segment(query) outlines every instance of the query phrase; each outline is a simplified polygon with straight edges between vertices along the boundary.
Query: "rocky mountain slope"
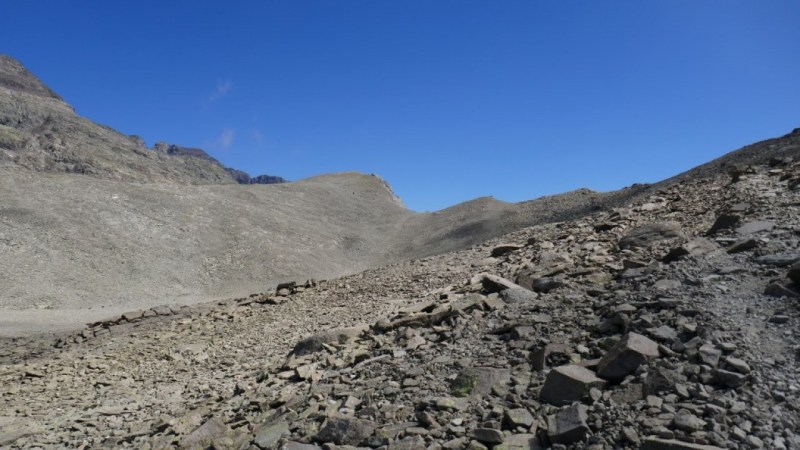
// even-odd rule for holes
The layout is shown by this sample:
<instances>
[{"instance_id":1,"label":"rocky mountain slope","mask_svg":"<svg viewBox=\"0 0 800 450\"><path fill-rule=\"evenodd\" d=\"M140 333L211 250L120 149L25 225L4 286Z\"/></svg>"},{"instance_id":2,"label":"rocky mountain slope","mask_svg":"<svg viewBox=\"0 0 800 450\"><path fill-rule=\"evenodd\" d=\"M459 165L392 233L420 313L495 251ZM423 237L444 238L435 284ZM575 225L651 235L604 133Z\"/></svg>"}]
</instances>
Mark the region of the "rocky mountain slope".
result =
<instances>
[{"instance_id":1,"label":"rocky mountain slope","mask_svg":"<svg viewBox=\"0 0 800 450\"><path fill-rule=\"evenodd\" d=\"M16 448L261 449L279 448L295 450L369 448L402 449L628 449L687 450L800 448L800 347L798 301L800 281L800 163L764 158L765 163L671 182L606 209L589 210L568 219L528 227L462 250L394 264L331 280L280 284L274 291L189 307L163 306L127 314L54 339L35 336L4 341L0 350L0 445ZM484 199L472 206L477 210L493 202Z\"/></svg>"},{"instance_id":2,"label":"rocky mountain slope","mask_svg":"<svg viewBox=\"0 0 800 450\"><path fill-rule=\"evenodd\" d=\"M288 184L261 186L237 186L284 180L272 176L255 177L224 167L202 150L161 143L148 150L139 138L127 136L79 117L62 99L12 58L0 58L0 242L0 335L68 329L133 309L150 307L165 303L190 304L260 291L287 279L330 278L396 262L463 249L490 238L537 224L568 220L627 203L678 181L681 177L656 185L639 185L616 192L600 193L584 190L513 204L484 197L434 213L417 214L405 209L386 184L377 177L352 173L323 176ZM745 162L760 162L798 152L800 131L748 147L683 176L691 178L710 176Z\"/></svg>"},{"instance_id":3,"label":"rocky mountain slope","mask_svg":"<svg viewBox=\"0 0 800 450\"><path fill-rule=\"evenodd\" d=\"M237 175L201 150L160 143L149 149L138 136L127 136L77 115L72 107L25 68L21 63L6 55L0 55L0 167L52 173L75 173L115 180L188 184L219 184L241 182L241 174ZM263 181L282 182L280 177L270 178L266 175Z\"/></svg>"}]
</instances>

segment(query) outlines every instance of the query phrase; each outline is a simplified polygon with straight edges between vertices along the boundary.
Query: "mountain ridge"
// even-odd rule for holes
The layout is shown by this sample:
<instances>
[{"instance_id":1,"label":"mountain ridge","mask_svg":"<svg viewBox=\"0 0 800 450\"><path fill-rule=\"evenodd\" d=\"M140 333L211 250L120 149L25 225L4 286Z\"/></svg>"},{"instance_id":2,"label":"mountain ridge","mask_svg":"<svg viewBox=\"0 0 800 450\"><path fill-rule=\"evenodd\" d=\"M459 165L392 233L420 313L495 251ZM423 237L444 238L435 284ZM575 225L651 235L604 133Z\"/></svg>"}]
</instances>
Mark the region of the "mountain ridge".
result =
<instances>
[{"instance_id":1,"label":"mountain ridge","mask_svg":"<svg viewBox=\"0 0 800 450\"><path fill-rule=\"evenodd\" d=\"M268 175L252 176L239 170L228 168L202 150L160 142L148 149L141 137L124 135L109 127L95 123L78 115L71 106L14 58L0 54L0 164L26 170L49 172L76 173L104 178L143 182L165 181L183 184L221 184L230 183L253 184L286 182L283 178Z\"/></svg>"}]
</instances>

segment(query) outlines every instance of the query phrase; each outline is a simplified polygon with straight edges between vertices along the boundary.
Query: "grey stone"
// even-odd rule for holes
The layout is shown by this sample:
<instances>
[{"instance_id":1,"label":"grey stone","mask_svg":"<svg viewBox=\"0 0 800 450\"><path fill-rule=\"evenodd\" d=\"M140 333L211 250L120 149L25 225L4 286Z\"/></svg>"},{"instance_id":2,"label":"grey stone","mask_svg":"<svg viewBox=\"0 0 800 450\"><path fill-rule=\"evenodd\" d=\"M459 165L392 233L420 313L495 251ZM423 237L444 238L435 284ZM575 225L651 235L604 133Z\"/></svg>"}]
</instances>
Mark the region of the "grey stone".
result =
<instances>
[{"instance_id":1,"label":"grey stone","mask_svg":"<svg viewBox=\"0 0 800 450\"><path fill-rule=\"evenodd\" d=\"M671 343L677 340L678 334L676 330L666 325L661 326L656 328L651 328L647 330L648 334L655 339L659 341L664 342Z\"/></svg>"},{"instance_id":2,"label":"grey stone","mask_svg":"<svg viewBox=\"0 0 800 450\"><path fill-rule=\"evenodd\" d=\"M21 438L29 436L34 434L34 430L19 428L21 429L9 430L11 431L0 432L0 446L9 446Z\"/></svg>"},{"instance_id":3,"label":"grey stone","mask_svg":"<svg viewBox=\"0 0 800 450\"><path fill-rule=\"evenodd\" d=\"M532 352L530 357L533 370L542 371L547 367L552 367L567 364L571 361L572 348L568 344L560 343L550 343L537 348Z\"/></svg>"},{"instance_id":4,"label":"grey stone","mask_svg":"<svg viewBox=\"0 0 800 450\"><path fill-rule=\"evenodd\" d=\"M551 442L558 444L563 444L567 445L584 439L589 430L586 421L588 417L588 409L585 405L579 404L574 404L559 411L554 415L548 417L548 435Z\"/></svg>"},{"instance_id":5,"label":"grey stone","mask_svg":"<svg viewBox=\"0 0 800 450\"><path fill-rule=\"evenodd\" d=\"M282 437L289 435L289 425L286 421L280 420L275 422L264 425L258 428L255 433L255 438L253 442L260 447L264 449L275 448Z\"/></svg>"},{"instance_id":6,"label":"grey stone","mask_svg":"<svg viewBox=\"0 0 800 450\"><path fill-rule=\"evenodd\" d=\"M795 291L786 286L781 283L772 283L767 286L764 291L764 294L773 297L790 297L788 298L800 296L797 291Z\"/></svg>"},{"instance_id":7,"label":"grey stone","mask_svg":"<svg viewBox=\"0 0 800 450\"><path fill-rule=\"evenodd\" d=\"M535 419L531 413L527 409L523 408L518 408L514 409L508 410L505 413L505 422L513 427L520 427L529 428L534 424Z\"/></svg>"},{"instance_id":8,"label":"grey stone","mask_svg":"<svg viewBox=\"0 0 800 450\"><path fill-rule=\"evenodd\" d=\"M142 318L144 314L144 311L139 310L141 311L128 312L121 315L122 319L129 322L135 321Z\"/></svg>"},{"instance_id":9,"label":"grey stone","mask_svg":"<svg viewBox=\"0 0 800 450\"><path fill-rule=\"evenodd\" d=\"M534 279L531 286L534 292L547 293L555 290L565 286L566 284L564 281L557 278L551 277L543 277Z\"/></svg>"},{"instance_id":10,"label":"grey stone","mask_svg":"<svg viewBox=\"0 0 800 450\"><path fill-rule=\"evenodd\" d=\"M682 410L677 413L673 419L673 425L680 430L690 433L704 429L706 425L706 422L693 414L685 410Z\"/></svg>"},{"instance_id":11,"label":"grey stone","mask_svg":"<svg viewBox=\"0 0 800 450\"><path fill-rule=\"evenodd\" d=\"M647 225L634 229L623 237L618 244L621 249L638 248L646 247L660 241L668 240L683 237L680 224L676 222L664 222Z\"/></svg>"},{"instance_id":12,"label":"grey stone","mask_svg":"<svg viewBox=\"0 0 800 450\"><path fill-rule=\"evenodd\" d=\"M481 397L489 394L496 385L502 385L507 384L510 380L510 370L485 367L473 367L463 369L451 383L451 393L458 397Z\"/></svg>"},{"instance_id":13,"label":"grey stone","mask_svg":"<svg viewBox=\"0 0 800 450\"><path fill-rule=\"evenodd\" d=\"M631 383L618 386L611 392L611 398L617 405L630 404L643 399L645 397L643 384L639 383Z\"/></svg>"},{"instance_id":14,"label":"grey stone","mask_svg":"<svg viewBox=\"0 0 800 450\"><path fill-rule=\"evenodd\" d=\"M546 448L538 438L533 434L517 434L506 437L504 442L493 447L493 450L543 450Z\"/></svg>"},{"instance_id":15,"label":"grey stone","mask_svg":"<svg viewBox=\"0 0 800 450\"><path fill-rule=\"evenodd\" d=\"M701 346L698 350L698 357L701 362L708 365L716 368L723 352L711 344L706 343Z\"/></svg>"},{"instance_id":16,"label":"grey stone","mask_svg":"<svg viewBox=\"0 0 800 450\"><path fill-rule=\"evenodd\" d=\"M425 450L426 448L425 440L420 436L408 436L398 441L394 441L388 445L387 450Z\"/></svg>"},{"instance_id":17,"label":"grey stone","mask_svg":"<svg viewBox=\"0 0 800 450\"><path fill-rule=\"evenodd\" d=\"M720 369L714 370L714 381L719 384L726 387L732 388L736 388L744 384L747 379L747 375Z\"/></svg>"},{"instance_id":18,"label":"grey stone","mask_svg":"<svg viewBox=\"0 0 800 450\"><path fill-rule=\"evenodd\" d=\"M481 273L471 278L471 284L480 283L486 292L500 292L507 289L523 289L523 287L507 279L493 274L485 273Z\"/></svg>"},{"instance_id":19,"label":"grey stone","mask_svg":"<svg viewBox=\"0 0 800 450\"><path fill-rule=\"evenodd\" d=\"M654 437L650 437L645 439L642 446L642 450L724 450L723 448L709 445L698 444L671 439L662 439Z\"/></svg>"},{"instance_id":20,"label":"grey stone","mask_svg":"<svg viewBox=\"0 0 800 450\"><path fill-rule=\"evenodd\" d=\"M230 430L221 419L214 417L205 422L205 423L183 438L180 442L180 447L186 449L204 449L210 446L215 439L228 433Z\"/></svg>"},{"instance_id":21,"label":"grey stone","mask_svg":"<svg viewBox=\"0 0 800 450\"><path fill-rule=\"evenodd\" d=\"M301 356L314 353L322 350L324 345L339 344L344 344L355 339L363 333L368 327L361 326L357 327L338 329L316 334L302 340L297 343L292 351L292 355Z\"/></svg>"},{"instance_id":22,"label":"grey stone","mask_svg":"<svg viewBox=\"0 0 800 450\"><path fill-rule=\"evenodd\" d=\"M685 257L695 257L705 255L713 252L719 249L719 247L716 243L705 238L698 237L690 240L684 244L671 250L662 260L663 262L668 263L678 260Z\"/></svg>"},{"instance_id":23,"label":"grey stone","mask_svg":"<svg viewBox=\"0 0 800 450\"><path fill-rule=\"evenodd\" d=\"M377 426L375 423L367 420L343 417L331 417L326 420L320 430L314 437L314 441L325 443L330 442L339 445L352 445L357 446L363 442L372 435Z\"/></svg>"},{"instance_id":24,"label":"grey stone","mask_svg":"<svg viewBox=\"0 0 800 450\"><path fill-rule=\"evenodd\" d=\"M554 368L548 374L540 394L542 400L555 405L562 405L581 400L589 391L592 387L601 388L605 385L605 381L597 377L595 373L581 366L575 365L568 365Z\"/></svg>"},{"instance_id":25,"label":"grey stone","mask_svg":"<svg viewBox=\"0 0 800 450\"><path fill-rule=\"evenodd\" d=\"M173 315L174 313L170 307L166 306L157 306L152 308L152 311L156 313L157 315L166 316Z\"/></svg>"},{"instance_id":26,"label":"grey stone","mask_svg":"<svg viewBox=\"0 0 800 450\"><path fill-rule=\"evenodd\" d=\"M470 437L482 443L493 445L502 443L504 439L503 433L499 430L490 428L476 428L470 432Z\"/></svg>"},{"instance_id":27,"label":"grey stone","mask_svg":"<svg viewBox=\"0 0 800 450\"><path fill-rule=\"evenodd\" d=\"M740 235L747 235L754 234L767 231L771 231L775 226L774 222L766 221L751 221L753 222L748 222L742 225L736 229L736 233Z\"/></svg>"},{"instance_id":28,"label":"grey stone","mask_svg":"<svg viewBox=\"0 0 800 450\"><path fill-rule=\"evenodd\" d=\"M729 213L724 213L717 217L714 223L711 227L707 232L708 235L712 235L722 230L731 229L737 226L741 221L741 216L737 214Z\"/></svg>"},{"instance_id":29,"label":"grey stone","mask_svg":"<svg viewBox=\"0 0 800 450\"><path fill-rule=\"evenodd\" d=\"M534 292L527 289L516 288L512 289L507 289L500 292L500 296L506 303L513 304L517 304L532 303L538 299L538 295Z\"/></svg>"},{"instance_id":30,"label":"grey stone","mask_svg":"<svg viewBox=\"0 0 800 450\"><path fill-rule=\"evenodd\" d=\"M794 253L789 254L784 254L766 255L755 258L755 262L760 264L778 267L783 267L790 266L799 261L800 261L800 254Z\"/></svg>"},{"instance_id":31,"label":"grey stone","mask_svg":"<svg viewBox=\"0 0 800 450\"><path fill-rule=\"evenodd\" d=\"M290 441L280 446L281 450L322 450L319 446L311 444L307 444L291 441Z\"/></svg>"},{"instance_id":32,"label":"grey stone","mask_svg":"<svg viewBox=\"0 0 800 450\"><path fill-rule=\"evenodd\" d=\"M524 248L524 246L515 244L502 244L493 248L491 252L491 257L498 257Z\"/></svg>"},{"instance_id":33,"label":"grey stone","mask_svg":"<svg viewBox=\"0 0 800 450\"><path fill-rule=\"evenodd\" d=\"M725 360L726 365L732 368L737 372L744 374L747 374L751 372L751 368L746 362L741 359L733 357L726 357Z\"/></svg>"},{"instance_id":34,"label":"grey stone","mask_svg":"<svg viewBox=\"0 0 800 450\"><path fill-rule=\"evenodd\" d=\"M745 238L737 241L732 244L726 249L727 253L732 254L740 253L754 249L759 246L759 241L755 239L751 238Z\"/></svg>"},{"instance_id":35,"label":"grey stone","mask_svg":"<svg viewBox=\"0 0 800 450\"><path fill-rule=\"evenodd\" d=\"M641 365L651 358L659 357L658 344L644 336L634 332L630 332L602 358L598 364L597 373L600 377L615 381L619 380L632 373Z\"/></svg>"},{"instance_id":36,"label":"grey stone","mask_svg":"<svg viewBox=\"0 0 800 450\"><path fill-rule=\"evenodd\" d=\"M800 286L800 262L796 262L798 263L794 263L787 274L788 278L792 280L792 282L799 286Z\"/></svg>"}]
</instances>

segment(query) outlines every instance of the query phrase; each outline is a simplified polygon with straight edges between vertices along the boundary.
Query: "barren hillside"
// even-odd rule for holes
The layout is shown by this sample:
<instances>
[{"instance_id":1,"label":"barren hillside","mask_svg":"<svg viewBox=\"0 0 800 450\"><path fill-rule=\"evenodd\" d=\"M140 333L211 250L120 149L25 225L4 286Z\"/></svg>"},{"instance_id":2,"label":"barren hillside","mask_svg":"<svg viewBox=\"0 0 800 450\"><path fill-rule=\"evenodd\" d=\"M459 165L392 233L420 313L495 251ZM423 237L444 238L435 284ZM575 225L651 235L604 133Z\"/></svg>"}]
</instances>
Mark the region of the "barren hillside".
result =
<instances>
[{"instance_id":1,"label":"barren hillside","mask_svg":"<svg viewBox=\"0 0 800 450\"><path fill-rule=\"evenodd\" d=\"M201 150L163 144L147 149L138 138L126 136L76 115L70 106L15 60L0 56L0 318L0 334L63 330L126 311L163 304L190 304L266 290L281 281L335 277L401 261L455 251L528 226L569 220L621 205L684 179L714 176L745 164L763 163L797 154L800 149L800 131L750 146L658 185L639 185L608 194L584 190L513 204L484 197L433 213L417 214L406 209L384 181L375 176L351 173L320 176L288 184L254 185L249 183L282 181L269 176L255 177L224 167Z\"/></svg>"},{"instance_id":2,"label":"barren hillside","mask_svg":"<svg viewBox=\"0 0 800 450\"><path fill-rule=\"evenodd\" d=\"M192 306L163 306L135 311L55 337L39 336L0 340L0 444L14 448L103 448L248 450L429 449L647 449L651 450L800 449L800 384L799 246L800 163L780 160L736 171L733 177L721 171L672 182L627 199L618 193L614 209L565 213L576 217L521 229L460 251L393 264L326 281L283 284L266 292ZM504 222L496 218L523 207L483 199L428 216L412 215L400 207L378 179L346 173L263 189L283 189L281 198L307 199L335 185L349 189L329 194L325 202L355 195L363 202L372 198L395 218L386 220L384 232L422 233L426 225L440 231L475 215L487 219L466 229L479 232ZM353 218L326 217L330 240L342 235L341 223ZM348 242L354 254L363 255L369 239ZM455 245L464 245L465 228L451 228ZM558 203L594 195L583 192L558 199ZM298 230L293 245L310 245ZM241 197L272 198L241 189ZM531 204L548 205L546 198Z\"/></svg>"}]
</instances>

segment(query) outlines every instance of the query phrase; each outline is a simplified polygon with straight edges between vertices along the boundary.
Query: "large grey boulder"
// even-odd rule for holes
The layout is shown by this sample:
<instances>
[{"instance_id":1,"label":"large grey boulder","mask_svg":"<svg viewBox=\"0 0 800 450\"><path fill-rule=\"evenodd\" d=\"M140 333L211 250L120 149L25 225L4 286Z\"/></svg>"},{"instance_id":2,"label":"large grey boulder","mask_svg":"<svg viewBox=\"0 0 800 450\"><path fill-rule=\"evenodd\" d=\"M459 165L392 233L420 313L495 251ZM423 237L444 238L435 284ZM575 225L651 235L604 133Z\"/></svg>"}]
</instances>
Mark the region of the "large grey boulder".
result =
<instances>
[{"instance_id":1,"label":"large grey boulder","mask_svg":"<svg viewBox=\"0 0 800 450\"><path fill-rule=\"evenodd\" d=\"M589 428L586 422L588 417L588 409L585 405L579 404L575 404L561 410L554 415L548 417L548 436L552 443L569 445L570 444L584 439L589 431Z\"/></svg>"},{"instance_id":2,"label":"large grey boulder","mask_svg":"<svg viewBox=\"0 0 800 450\"><path fill-rule=\"evenodd\" d=\"M554 368L548 374L540 394L542 400L551 404L558 405L565 405L576 401L580 401L589 391L592 387L601 388L606 384L606 381L597 377L594 372L579 365L567 365Z\"/></svg>"},{"instance_id":3,"label":"large grey boulder","mask_svg":"<svg viewBox=\"0 0 800 450\"><path fill-rule=\"evenodd\" d=\"M646 337L634 332L630 332L600 360L598 364L597 373L600 377L614 381L618 381L637 370L637 368L651 358L659 357L658 344Z\"/></svg>"}]
</instances>

